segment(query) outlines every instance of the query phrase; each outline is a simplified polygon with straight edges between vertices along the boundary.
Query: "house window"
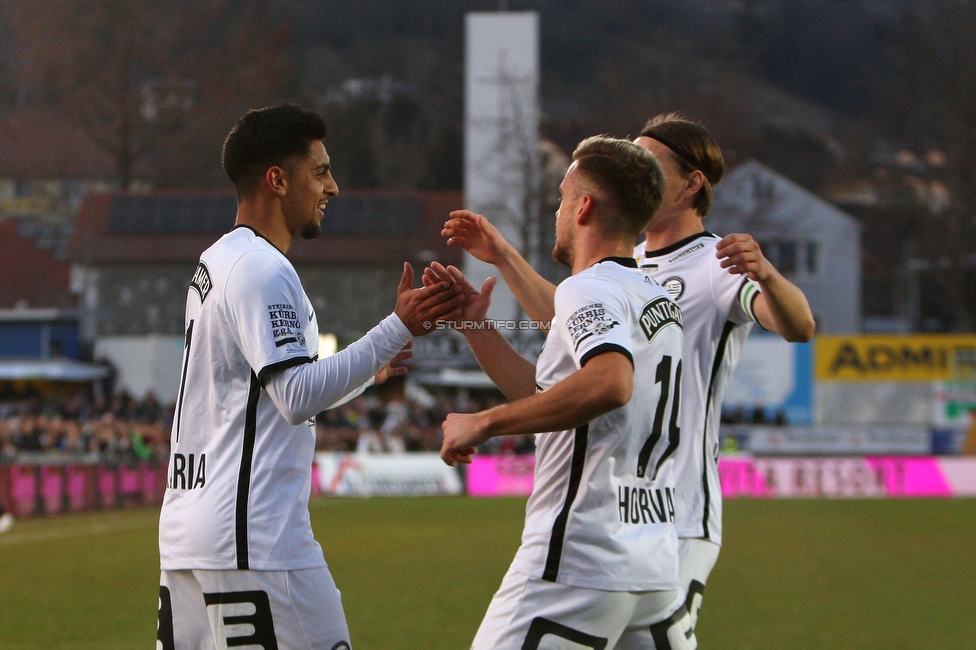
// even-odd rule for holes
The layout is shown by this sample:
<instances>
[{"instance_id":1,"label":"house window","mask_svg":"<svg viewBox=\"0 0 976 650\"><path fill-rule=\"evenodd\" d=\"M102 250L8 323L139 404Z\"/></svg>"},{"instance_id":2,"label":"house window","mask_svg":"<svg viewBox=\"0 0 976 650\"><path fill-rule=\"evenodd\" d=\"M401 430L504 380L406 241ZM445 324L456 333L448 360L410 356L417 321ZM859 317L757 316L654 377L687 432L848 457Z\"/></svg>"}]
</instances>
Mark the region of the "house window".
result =
<instances>
[{"instance_id":1,"label":"house window","mask_svg":"<svg viewBox=\"0 0 976 650\"><path fill-rule=\"evenodd\" d=\"M759 243L765 257L781 272L788 277L799 278L812 278L819 274L820 266L819 253L820 249L819 242L811 240L767 240Z\"/></svg>"},{"instance_id":2,"label":"house window","mask_svg":"<svg viewBox=\"0 0 976 650\"><path fill-rule=\"evenodd\" d=\"M797 269L797 246L795 242L780 242L778 245L778 269L785 274L794 274Z\"/></svg>"},{"instance_id":3,"label":"house window","mask_svg":"<svg viewBox=\"0 0 976 650\"><path fill-rule=\"evenodd\" d=\"M807 274L811 276L816 275L819 269L819 243L815 241L808 241L805 245L805 265Z\"/></svg>"}]
</instances>

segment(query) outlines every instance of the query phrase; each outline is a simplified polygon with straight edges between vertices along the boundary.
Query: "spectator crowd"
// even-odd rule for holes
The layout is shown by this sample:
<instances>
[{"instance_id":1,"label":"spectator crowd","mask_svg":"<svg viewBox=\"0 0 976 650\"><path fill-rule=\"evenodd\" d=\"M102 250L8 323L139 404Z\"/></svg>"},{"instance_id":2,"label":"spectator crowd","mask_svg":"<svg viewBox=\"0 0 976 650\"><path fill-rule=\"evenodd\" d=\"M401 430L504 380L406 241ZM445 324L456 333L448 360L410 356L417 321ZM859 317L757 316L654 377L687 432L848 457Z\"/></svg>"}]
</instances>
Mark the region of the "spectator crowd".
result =
<instances>
[{"instance_id":1,"label":"spectator crowd","mask_svg":"<svg viewBox=\"0 0 976 650\"><path fill-rule=\"evenodd\" d=\"M167 462L174 404L160 404L151 394L139 400L121 392L108 399L96 398L84 391L68 397L19 396L0 399L0 462L16 462L25 458L62 456L108 462ZM316 448L320 451L353 452L384 452L439 451L441 443L441 425L449 412L473 412L499 404L502 398L491 392L472 397L465 391L450 389L431 395L423 404L400 397L382 399L377 391L371 390L343 405L318 415L316 419ZM534 453L534 436L493 438L481 451L495 454Z\"/></svg>"}]
</instances>

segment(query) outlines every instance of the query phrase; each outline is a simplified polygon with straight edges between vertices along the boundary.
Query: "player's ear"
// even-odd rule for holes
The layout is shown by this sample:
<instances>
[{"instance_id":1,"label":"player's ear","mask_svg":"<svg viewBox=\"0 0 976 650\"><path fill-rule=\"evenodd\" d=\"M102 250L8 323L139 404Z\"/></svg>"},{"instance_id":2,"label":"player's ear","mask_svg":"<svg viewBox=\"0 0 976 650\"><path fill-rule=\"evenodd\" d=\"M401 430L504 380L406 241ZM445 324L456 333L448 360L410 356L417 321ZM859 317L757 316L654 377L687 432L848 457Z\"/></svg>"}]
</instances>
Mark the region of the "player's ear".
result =
<instances>
[{"instance_id":1,"label":"player's ear","mask_svg":"<svg viewBox=\"0 0 976 650\"><path fill-rule=\"evenodd\" d=\"M276 166L271 166L266 171L264 180L266 185L271 192L279 196L283 196L286 192L287 188L287 181L285 177L285 172L283 168Z\"/></svg>"},{"instance_id":2,"label":"player's ear","mask_svg":"<svg viewBox=\"0 0 976 650\"><path fill-rule=\"evenodd\" d=\"M699 170L695 170L690 173L686 181L686 185L684 191L688 196L692 196L703 188L705 181L704 173Z\"/></svg>"},{"instance_id":3,"label":"player's ear","mask_svg":"<svg viewBox=\"0 0 976 650\"><path fill-rule=\"evenodd\" d=\"M593 196L588 194L583 194L580 199L576 216L576 221L578 225L582 225L588 222L592 217L595 212L595 200Z\"/></svg>"}]
</instances>

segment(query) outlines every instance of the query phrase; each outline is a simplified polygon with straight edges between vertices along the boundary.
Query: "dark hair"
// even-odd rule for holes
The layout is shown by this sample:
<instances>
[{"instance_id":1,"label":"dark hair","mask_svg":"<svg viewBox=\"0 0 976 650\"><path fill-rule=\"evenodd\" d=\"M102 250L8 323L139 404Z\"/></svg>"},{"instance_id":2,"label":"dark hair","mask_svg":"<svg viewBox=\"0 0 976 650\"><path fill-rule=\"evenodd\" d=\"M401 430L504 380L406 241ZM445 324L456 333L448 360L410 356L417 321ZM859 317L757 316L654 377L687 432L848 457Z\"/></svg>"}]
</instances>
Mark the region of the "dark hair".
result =
<instances>
[{"instance_id":1,"label":"dark hair","mask_svg":"<svg viewBox=\"0 0 976 650\"><path fill-rule=\"evenodd\" d=\"M599 188L614 208L605 215L602 223L608 233L623 234L634 239L647 225L660 206L665 182L663 170L654 155L646 149L627 140L595 136L583 140L577 147L573 154L577 169Z\"/></svg>"},{"instance_id":2,"label":"dark hair","mask_svg":"<svg viewBox=\"0 0 976 650\"><path fill-rule=\"evenodd\" d=\"M652 138L670 148L680 168L687 173L700 170L706 179L701 191L695 196L693 206L703 218L709 210L712 202L712 188L720 182L724 174L725 164L721 149L718 144L705 127L699 123L690 120L677 113L667 113L650 118L639 135Z\"/></svg>"},{"instance_id":3,"label":"dark hair","mask_svg":"<svg viewBox=\"0 0 976 650\"><path fill-rule=\"evenodd\" d=\"M271 166L283 166L291 158L308 155L310 144L316 140L323 140L328 130L321 115L292 104L283 104L279 106L249 110L231 130L224 141L222 156L223 169L237 189L239 197L247 193Z\"/></svg>"}]
</instances>

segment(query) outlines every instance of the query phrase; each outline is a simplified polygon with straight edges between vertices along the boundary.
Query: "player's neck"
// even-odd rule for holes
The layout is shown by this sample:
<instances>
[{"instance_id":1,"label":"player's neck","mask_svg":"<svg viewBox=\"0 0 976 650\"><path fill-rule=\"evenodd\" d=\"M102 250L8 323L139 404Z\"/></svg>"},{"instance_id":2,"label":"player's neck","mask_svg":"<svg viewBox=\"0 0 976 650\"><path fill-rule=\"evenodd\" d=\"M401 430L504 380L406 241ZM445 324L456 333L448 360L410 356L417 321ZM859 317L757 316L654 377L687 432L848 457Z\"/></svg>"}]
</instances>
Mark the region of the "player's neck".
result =
<instances>
[{"instance_id":1,"label":"player's neck","mask_svg":"<svg viewBox=\"0 0 976 650\"><path fill-rule=\"evenodd\" d=\"M611 257L633 258L633 247L629 242L623 241L614 242L609 240L600 239L596 241L582 242L576 249L571 273L574 275L583 271L604 259Z\"/></svg>"},{"instance_id":2,"label":"player's neck","mask_svg":"<svg viewBox=\"0 0 976 650\"><path fill-rule=\"evenodd\" d=\"M662 249L704 231L702 219L696 210L687 208L673 215L669 215L662 219L660 215L656 216L645 231L645 250L652 251Z\"/></svg>"},{"instance_id":3,"label":"player's neck","mask_svg":"<svg viewBox=\"0 0 976 650\"><path fill-rule=\"evenodd\" d=\"M282 253L287 253L291 246L293 240L293 236L286 227L284 217L278 204L272 201L263 201L259 198L242 200L238 206L236 225L244 225L253 229L266 239Z\"/></svg>"}]
</instances>

